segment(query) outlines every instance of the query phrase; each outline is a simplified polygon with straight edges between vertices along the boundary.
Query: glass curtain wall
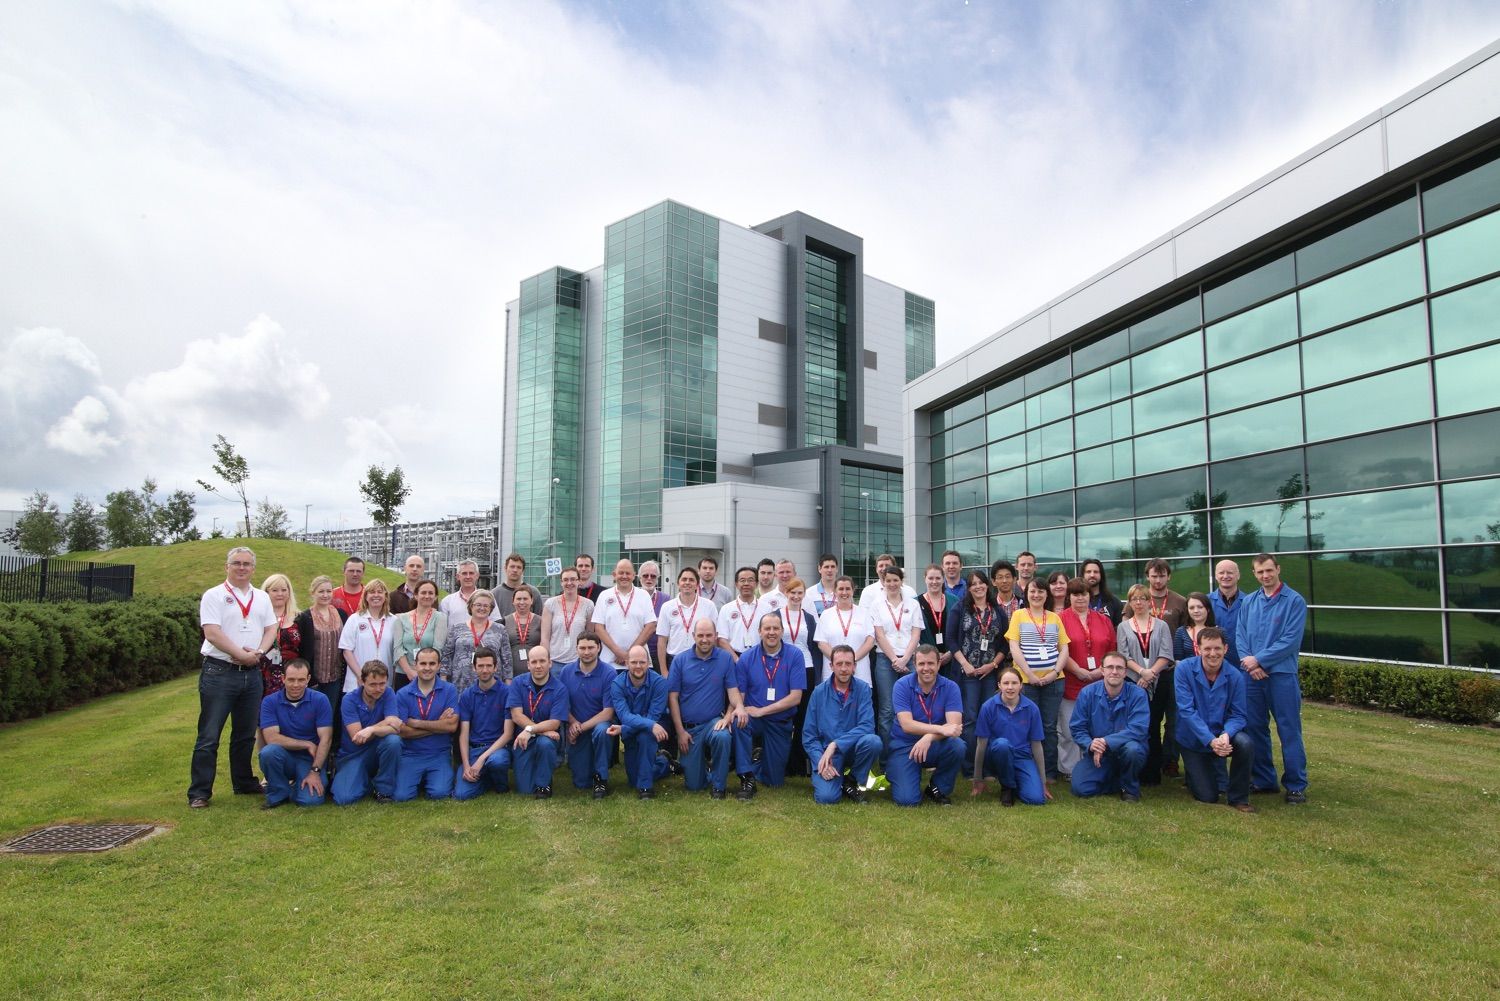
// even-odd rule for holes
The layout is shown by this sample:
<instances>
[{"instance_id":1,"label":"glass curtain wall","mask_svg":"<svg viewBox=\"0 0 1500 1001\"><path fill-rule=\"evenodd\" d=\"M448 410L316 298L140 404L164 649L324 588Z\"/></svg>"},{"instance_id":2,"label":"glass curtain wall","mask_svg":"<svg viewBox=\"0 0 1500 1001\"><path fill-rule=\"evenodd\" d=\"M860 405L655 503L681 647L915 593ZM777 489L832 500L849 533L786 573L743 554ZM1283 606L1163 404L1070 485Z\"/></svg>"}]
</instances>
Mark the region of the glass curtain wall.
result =
<instances>
[{"instance_id":1,"label":"glass curtain wall","mask_svg":"<svg viewBox=\"0 0 1500 1001\"><path fill-rule=\"evenodd\" d=\"M849 363L847 281L839 260L808 248L805 252L804 278L806 287L805 339L806 423L805 444L809 446L849 444L849 432L845 402L848 398Z\"/></svg>"},{"instance_id":2,"label":"glass curtain wall","mask_svg":"<svg viewBox=\"0 0 1500 1001\"><path fill-rule=\"evenodd\" d=\"M882 553L891 553L900 559L903 549L902 473L845 464L840 468L841 518L841 542L840 565L845 573L855 579L858 588L874 579L876 557Z\"/></svg>"},{"instance_id":3,"label":"glass curtain wall","mask_svg":"<svg viewBox=\"0 0 1500 1001\"><path fill-rule=\"evenodd\" d=\"M628 534L660 531L663 488L715 482L717 464L718 220L675 202L665 202L607 227L604 288L600 525L598 562L602 578L624 553L624 539Z\"/></svg>"},{"instance_id":4,"label":"glass curtain wall","mask_svg":"<svg viewBox=\"0 0 1500 1001\"><path fill-rule=\"evenodd\" d=\"M582 413L583 275L565 268L554 268L522 282L520 298L515 482L504 486L513 506L513 545L527 560L526 580L540 588L548 584L544 571L545 557L576 552L580 540L579 483Z\"/></svg>"},{"instance_id":5,"label":"glass curtain wall","mask_svg":"<svg viewBox=\"0 0 1500 1001\"><path fill-rule=\"evenodd\" d=\"M1031 549L1042 564L1071 570L1083 557L1101 557L1117 594L1144 577L1143 561L1159 555L1173 560L1176 591L1208 590L1212 562L1229 556L1242 565L1242 586L1254 587L1248 558L1261 549L1280 553L1286 578L1312 605L1305 648L1310 652L1500 668L1500 303L1500 156L1493 150L1423 180L1141 316L930 413L932 555L953 547L973 566Z\"/></svg>"},{"instance_id":6,"label":"glass curtain wall","mask_svg":"<svg viewBox=\"0 0 1500 1001\"><path fill-rule=\"evenodd\" d=\"M910 381L931 370L935 365L935 306L934 301L906 291L905 305L906 381Z\"/></svg>"}]
</instances>

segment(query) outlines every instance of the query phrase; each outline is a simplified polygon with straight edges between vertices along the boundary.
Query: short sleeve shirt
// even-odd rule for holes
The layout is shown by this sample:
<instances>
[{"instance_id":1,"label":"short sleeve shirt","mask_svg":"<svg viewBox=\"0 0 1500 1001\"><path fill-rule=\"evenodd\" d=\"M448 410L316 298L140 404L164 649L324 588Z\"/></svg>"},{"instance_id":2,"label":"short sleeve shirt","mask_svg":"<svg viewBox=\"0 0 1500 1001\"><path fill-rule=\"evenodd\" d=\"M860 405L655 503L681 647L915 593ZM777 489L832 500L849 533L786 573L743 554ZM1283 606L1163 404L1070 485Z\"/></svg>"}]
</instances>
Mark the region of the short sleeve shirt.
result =
<instances>
[{"instance_id":1,"label":"short sleeve shirt","mask_svg":"<svg viewBox=\"0 0 1500 1001\"><path fill-rule=\"evenodd\" d=\"M618 588L610 588L601 594L595 604L593 620L596 628L605 630L617 645L624 646L634 642L644 628L656 621L651 596L641 588L632 588L628 594L621 594ZM600 658L602 663L614 665L614 655L608 647L601 645Z\"/></svg>"},{"instance_id":2,"label":"short sleeve shirt","mask_svg":"<svg viewBox=\"0 0 1500 1001\"><path fill-rule=\"evenodd\" d=\"M225 582L205 592L200 602L199 625L218 625L228 640L238 646L255 649L259 646L266 628L278 624L269 598L264 591L254 587L239 592ZM201 655L226 660L224 653L205 640L201 647Z\"/></svg>"}]
</instances>

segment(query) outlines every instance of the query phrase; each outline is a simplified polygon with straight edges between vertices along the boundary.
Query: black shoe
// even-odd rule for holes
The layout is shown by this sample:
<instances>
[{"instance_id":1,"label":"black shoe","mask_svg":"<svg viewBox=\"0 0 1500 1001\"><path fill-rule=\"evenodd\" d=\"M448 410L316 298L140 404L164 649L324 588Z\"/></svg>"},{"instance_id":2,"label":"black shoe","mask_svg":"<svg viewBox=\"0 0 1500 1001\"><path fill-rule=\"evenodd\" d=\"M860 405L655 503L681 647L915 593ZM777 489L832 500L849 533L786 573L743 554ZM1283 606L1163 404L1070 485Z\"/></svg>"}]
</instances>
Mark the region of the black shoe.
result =
<instances>
[{"instance_id":1,"label":"black shoe","mask_svg":"<svg viewBox=\"0 0 1500 1001\"><path fill-rule=\"evenodd\" d=\"M611 793L605 779L599 776L595 776L594 779L592 795L595 800L603 799Z\"/></svg>"},{"instance_id":2,"label":"black shoe","mask_svg":"<svg viewBox=\"0 0 1500 1001\"><path fill-rule=\"evenodd\" d=\"M1180 776L1180 769L1178 764L1174 761L1163 764L1162 773L1164 777L1171 778L1176 778Z\"/></svg>"},{"instance_id":3,"label":"black shoe","mask_svg":"<svg viewBox=\"0 0 1500 1001\"><path fill-rule=\"evenodd\" d=\"M846 798L852 798L854 793L859 787L850 778L846 777L843 782L842 787L842 796Z\"/></svg>"},{"instance_id":4,"label":"black shoe","mask_svg":"<svg viewBox=\"0 0 1500 1001\"><path fill-rule=\"evenodd\" d=\"M714 800L724 800L727 795L726 789L720 788L713 788L711 791L711 798Z\"/></svg>"},{"instance_id":5,"label":"black shoe","mask_svg":"<svg viewBox=\"0 0 1500 1001\"><path fill-rule=\"evenodd\" d=\"M670 776L682 776L685 772L684 767L675 759L668 757L667 759Z\"/></svg>"},{"instance_id":6,"label":"black shoe","mask_svg":"<svg viewBox=\"0 0 1500 1001\"><path fill-rule=\"evenodd\" d=\"M267 783L263 780L259 780L258 784L241 788L236 788L233 790L235 795L255 795L260 796L265 794L267 790Z\"/></svg>"},{"instance_id":7,"label":"black shoe","mask_svg":"<svg viewBox=\"0 0 1500 1001\"><path fill-rule=\"evenodd\" d=\"M1002 787L1000 795L1001 806L1010 807L1015 805L1015 790L1011 787Z\"/></svg>"},{"instance_id":8,"label":"black shoe","mask_svg":"<svg viewBox=\"0 0 1500 1001\"><path fill-rule=\"evenodd\" d=\"M1285 795L1285 803L1292 805L1304 805L1308 802L1305 792L1299 791L1292 791L1288 790Z\"/></svg>"},{"instance_id":9,"label":"black shoe","mask_svg":"<svg viewBox=\"0 0 1500 1001\"><path fill-rule=\"evenodd\" d=\"M638 800L649 800L654 799L656 795L653 787L638 790Z\"/></svg>"},{"instance_id":10,"label":"black shoe","mask_svg":"<svg viewBox=\"0 0 1500 1001\"><path fill-rule=\"evenodd\" d=\"M377 804L389 804L395 802L394 797L386 794L376 793L374 798Z\"/></svg>"},{"instance_id":11,"label":"black shoe","mask_svg":"<svg viewBox=\"0 0 1500 1001\"><path fill-rule=\"evenodd\" d=\"M550 785L536 788L533 793L533 798L539 800L551 799L552 795L552 789Z\"/></svg>"},{"instance_id":12,"label":"black shoe","mask_svg":"<svg viewBox=\"0 0 1500 1001\"><path fill-rule=\"evenodd\" d=\"M1141 800L1139 794L1128 793L1122 790L1119 795L1121 800L1128 803L1137 803Z\"/></svg>"},{"instance_id":13,"label":"black shoe","mask_svg":"<svg viewBox=\"0 0 1500 1001\"><path fill-rule=\"evenodd\" d=\"M290 800L270 801L269 800L261 804L260 809L264 811L275 809L286 804Z\"/></svg>"},{"instance_id":14,"label":"black shoe","mask_svg":"<svg viewBox=\"0 0 1500 1001\"><path fill-rule=\"evenodd\" d=\"M864 790L856 785L848 789L844 794L846 798L855 803L860 804L864 804L868 803L868 797Z\"/></svg>"},{"instance_id":15,"label":"black shoe","mask_svg":"<svg viewBox=\"0 0 1500 1001\"><path fill-rule=\"evenodd\" d=\"M741 776L741 786L737 796L737 800L742 801L749 801L755 797L757 790L755 781L752 776L746 775Z\"/></svg>"},{"instance_id":16,"label":"black shoe","mask_svg":"<svg viewBox=\"0 0 1500 1001\"><path fill-rule=\"evenodd\" d=\"M759 763L762 755L762 748L758 747L752 748L752 763Z\"/></svg>"},{"instance_id":17,"label":"black shoe","mask_svg":"<svg viewBox=\"0 0 1500 1001\"><path fill-rule=\"evenodd\" d=\"M940 791L935 786L929 785L924 792L925 798L940 806L951 806L952 802L950 797Z\"/></svg>"},{"instance_id":18,"label":"black shoe","mask_svg":"<svg viewBox=\"0 0 1500 1001\"><path fill-rule=\"evenodd\" d=\"M210 804L209 798L205 797L194 797L187 802L190 809L202 809L207 808Z\"/></svg>"},{"instance_id":19,"label":"black shoe","mask_svg":"<svg viewBox=\"0 0 1500 1001\"><path fill-rule=\"evenodd\" d=\"M1281 791L1278 787L1257 787L1252 787L1250 791L1252 795L1273 795Z\"/></svg>"}]
</instances>

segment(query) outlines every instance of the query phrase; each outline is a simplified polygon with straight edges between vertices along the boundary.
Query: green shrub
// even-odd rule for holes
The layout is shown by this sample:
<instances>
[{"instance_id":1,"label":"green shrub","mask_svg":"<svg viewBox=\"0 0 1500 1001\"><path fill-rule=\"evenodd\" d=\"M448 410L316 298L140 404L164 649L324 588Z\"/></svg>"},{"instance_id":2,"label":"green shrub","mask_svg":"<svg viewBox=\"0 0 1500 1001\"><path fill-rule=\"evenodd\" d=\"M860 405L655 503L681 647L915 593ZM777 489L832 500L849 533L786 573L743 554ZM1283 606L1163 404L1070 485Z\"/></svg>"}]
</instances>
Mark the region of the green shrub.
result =
<instances>
[{"instance_id":1,"label":"green shrub","mask_svg":"<svg viewBox=\"0 0 1500 1001\"><path fill-rule=\"evenodd\" d=\"M1303 657L1301 661L1299 676L1304 697L1316 701L1326 701L1386 710L1410 716L1473 724L1492 723L1500 714L1500 678L1465 671Z\"/></svg>"},{"instance_id":2,"label":"green shrub","mask_svg":"<svg viewBox=\"0 0 1500 1001\"><path fill-rule=\"evenodd\" d=\"M89 604L72 602L50 603L0 603L0 722L8 722L54 711L106 694L124 691L176 677L197 667L201 635L197 624L198 600L189 598L138 598L132 601Z\"/></svg>"}]
</instances>

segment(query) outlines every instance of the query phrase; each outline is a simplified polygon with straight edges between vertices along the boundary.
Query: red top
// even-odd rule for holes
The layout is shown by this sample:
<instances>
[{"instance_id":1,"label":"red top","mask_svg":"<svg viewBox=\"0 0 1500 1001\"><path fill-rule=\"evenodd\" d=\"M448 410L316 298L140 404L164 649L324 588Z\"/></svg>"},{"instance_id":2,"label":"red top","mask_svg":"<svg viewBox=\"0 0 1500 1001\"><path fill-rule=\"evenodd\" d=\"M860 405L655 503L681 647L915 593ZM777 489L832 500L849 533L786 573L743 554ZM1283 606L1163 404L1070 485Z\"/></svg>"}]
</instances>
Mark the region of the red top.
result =
<instances>
[{"instance_id":1,"label":"red top","mask_svg":"<svg viewBox=\"0 0 1500 1001\"><path fill-rule=\"evenodd\" d=\"M342 609L351 616L359 612L359 604L364 591L363 586L359 591L352 593L347 592L343 586L334 589L331 601L333 605Z\"/></svg>"},{"instance_id":2,"label":"red top","mask_svg":"<svg viewBox=\"0 0 1500 1001\"><path fill-rule=\"evenodd\" d=\"M1096 610L1090 610L1087 614L1087 628L1071 608L1059 614L1068 639L1068 653L1080 666L1087 667L1089 657L1094 658L1096 668L1100 665L1105 654L1116 649L1116 631L1108 616ZM1068 700L1076 700L1086 683L1068 673L1065 677L1064 698Z\"/></svg>"}]
</instances>

